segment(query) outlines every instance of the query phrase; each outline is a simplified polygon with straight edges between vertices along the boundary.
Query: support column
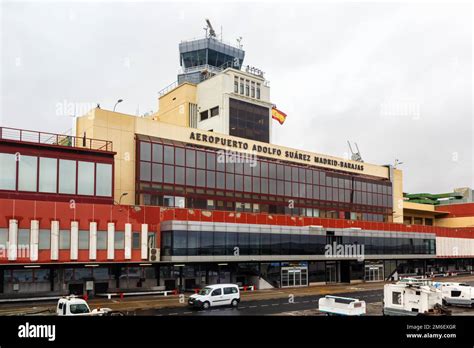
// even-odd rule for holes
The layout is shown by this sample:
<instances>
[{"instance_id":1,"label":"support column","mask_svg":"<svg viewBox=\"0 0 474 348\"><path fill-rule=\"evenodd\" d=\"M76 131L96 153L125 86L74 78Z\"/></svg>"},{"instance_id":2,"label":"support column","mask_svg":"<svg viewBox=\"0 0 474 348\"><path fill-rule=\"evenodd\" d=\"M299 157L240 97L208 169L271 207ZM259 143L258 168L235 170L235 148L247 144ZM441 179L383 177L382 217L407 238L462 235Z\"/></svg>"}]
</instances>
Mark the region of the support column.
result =
<instances>
[{"instance_id":1,"label":"support column","mask_svg":"<svg viewBox=\"0 0 474 348\"><path fill-rule=\"evenodd\" d=\"M96 259L97 249L97 222L90 222L89 228L90 232L89 239L89 258L90 260L94 260Z\"/></svg>"},{"instance_id":2,"label":"support column","mask_svg":"<svg viewBox=\"0 0 474 348\"><path fill-rule=\"evenodd\" d=\"M125 243L124 256L126 260L130 260L131 258L132 238L132 226L130 223L126 223L125 226Z\"/></svg>"},{"instance_id":3,"label":"support column","mask_svg":"<svg viewBox=\"0 0 474 348\"><path fill-rule=\"evenodd\" d=\"M58 260L59 252L59 221L51 221L51 260Z\"/></svg>"},{"instance_id":4,"label":"support column","mask_svg":"<svg viewBox=\"0 0 474 348\"><path fill-rule=\"evenodd\" d=\"M72 221L71 224L71 232L70 251L70 256L71 260L77 260L78 258L78 233L79 225L77 221Z\"/></svg>"},{"instance_id":5,"label":"support column","mask_svg":"<svg viewBox=\"0 0 474 348\"><path fill-rule=\"evenodd\" d=\"M33 261L37 261L38 259L39 238L39 221L37 220L31 220L30 235L30 260Z\"/></svg>"},{"instance_id":6,"label":"support column","mask_svg":"<svg viewBox=\"0 0 474 348\"><path fill-rule=\"evenodd\" d=\"M114 249L115 245L114 241L115 233L115 224L113 223L108 223L107 228L107 259L109 260L113 260L114 258Z\"/></svg>"},{"instance_id":7,"label":"support column","mask_svg":"<svg viewBox=\"0 0 474 348\"><path fill-rule=\"evenodd\" d=\"M17 248L18 226L18 220L14 219L10 219L9 222L9 226L8 247L8 259L9 261L13 261L17 259Z\"/></svg>"},{"instance_id":8,"label":"support column","mask_svg":"<svg viewBox=\"0 0 474 348\"><path fill-rule=\"evenodd\" d=\"M148 255L148 224L142 224L141 235L141 258L143 259L147 259Z\"/></svg>"}]
</instances>

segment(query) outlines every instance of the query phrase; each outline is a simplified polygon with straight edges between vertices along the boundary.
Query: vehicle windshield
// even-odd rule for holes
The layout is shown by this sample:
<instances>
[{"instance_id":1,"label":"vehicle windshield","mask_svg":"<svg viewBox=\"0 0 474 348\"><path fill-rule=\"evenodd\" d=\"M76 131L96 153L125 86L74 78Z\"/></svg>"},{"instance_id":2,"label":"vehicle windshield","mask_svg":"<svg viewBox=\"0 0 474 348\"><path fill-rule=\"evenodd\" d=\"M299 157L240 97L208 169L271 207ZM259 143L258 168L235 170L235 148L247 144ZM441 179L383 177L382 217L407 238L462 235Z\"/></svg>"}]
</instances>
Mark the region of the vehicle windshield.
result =
<instances>
[{"instance_id":1,"label":"vehicle windshield","mask_svg":"<svg viewBox=\"0 0 474 348\"><path fill-rule=\"evenodd\" d=\"M208 295L212 290L212 289L207 287L205 288L204 288L199 291L199 295Z\"/></svg>"},{"instance_id":2,"label":"vehicle windshield","mask_svg":"<svg viewBox=\"0 0 474 348\"><path fill-rule=\"evenodd\" d=\"M70 312L73 314L89 313L89 309L87 305L83 304L71 304L70 307Z\"/></svg>"}]
</instances>

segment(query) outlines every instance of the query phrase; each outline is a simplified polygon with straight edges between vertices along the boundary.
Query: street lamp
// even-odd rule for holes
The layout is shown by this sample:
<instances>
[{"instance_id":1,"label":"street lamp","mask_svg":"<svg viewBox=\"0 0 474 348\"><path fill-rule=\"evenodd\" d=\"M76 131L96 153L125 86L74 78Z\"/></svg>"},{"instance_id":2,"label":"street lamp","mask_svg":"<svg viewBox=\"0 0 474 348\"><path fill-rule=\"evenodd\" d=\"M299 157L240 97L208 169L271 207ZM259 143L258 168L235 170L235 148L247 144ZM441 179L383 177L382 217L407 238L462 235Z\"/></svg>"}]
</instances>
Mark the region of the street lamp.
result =
<instances>
[{"instance_id":1,"label":"street lamp","mask_svg":"<svg viewBox=\"0 0 474 348\"><path fill-rule=\"evenodd\" d=\"M123 197L129 195L127 194L129 193L125 192L123 193L122 193L120 197L118 202L114 201L115 204L119 205L121 204L121 200Z\"/></svg>"},{"instance_id":2,"label":"street lamp","mask_svg":"<svg viewBox=\"0 0 474 348\"><path fill-rule=\"evenodd\" d=\"M115 112L116 107L119 103L123 102L123 99L119 99L119 101L118 99L114 106L113 111Z\"/></svg>"}]
</instances>

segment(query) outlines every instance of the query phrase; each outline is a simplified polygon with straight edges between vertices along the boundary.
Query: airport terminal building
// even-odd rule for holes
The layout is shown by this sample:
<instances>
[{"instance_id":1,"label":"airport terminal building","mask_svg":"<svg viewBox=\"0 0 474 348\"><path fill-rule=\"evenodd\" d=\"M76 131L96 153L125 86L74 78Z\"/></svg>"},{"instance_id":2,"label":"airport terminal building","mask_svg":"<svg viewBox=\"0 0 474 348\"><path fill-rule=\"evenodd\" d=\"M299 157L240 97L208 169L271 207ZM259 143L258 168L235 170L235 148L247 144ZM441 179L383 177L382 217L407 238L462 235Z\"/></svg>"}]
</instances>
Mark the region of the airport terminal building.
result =
<instances>
[{"instance_id":1,"label":"airport terminal building","mask_svg":"<svg viewBox=\"0 0 474 348\"><path fill-rule=\"evenodd\" d=\"M141 117L96 108L76 120L75 135L62 135L1 127L0 134L0 289L0 297L77 293L81 294L163 289L192 290L211 283L237 283L258 288L305 286L317 283L380 281L401 275L419 275L472 272L474 263L474 202L438 206L408 201L403 196L403 172L389 165L378 165L272 144L272 103L269 84L261 70L244 65L245 52L210 35L206 38L180 43L180 71L176 82L159 92L157 113Z\"/></svg>"}]
</instances>

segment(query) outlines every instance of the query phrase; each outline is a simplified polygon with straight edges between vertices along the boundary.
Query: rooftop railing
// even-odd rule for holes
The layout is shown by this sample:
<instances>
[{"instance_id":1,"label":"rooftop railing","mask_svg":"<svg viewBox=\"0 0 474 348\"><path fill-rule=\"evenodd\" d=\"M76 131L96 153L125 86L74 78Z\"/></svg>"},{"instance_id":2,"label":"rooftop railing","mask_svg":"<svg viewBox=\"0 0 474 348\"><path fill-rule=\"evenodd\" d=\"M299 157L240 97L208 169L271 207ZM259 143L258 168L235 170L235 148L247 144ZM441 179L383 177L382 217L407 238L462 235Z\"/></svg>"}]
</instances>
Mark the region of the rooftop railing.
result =
<instances>
[{"instance_id":1,"label":"rooftop railing","mask_svg":"<svg viewBox=\"0 0 474 348\"><path fill-rule=\"evenodd\" d=\"M99 151L113 151L112 141L94 139L90 138L71 136L73 135L58 134L43 132L19 129L4 127L0 127L0 140L5 140L23 142L47 145L65 147L88 149Z\"/></svg>"}]
</instances>

